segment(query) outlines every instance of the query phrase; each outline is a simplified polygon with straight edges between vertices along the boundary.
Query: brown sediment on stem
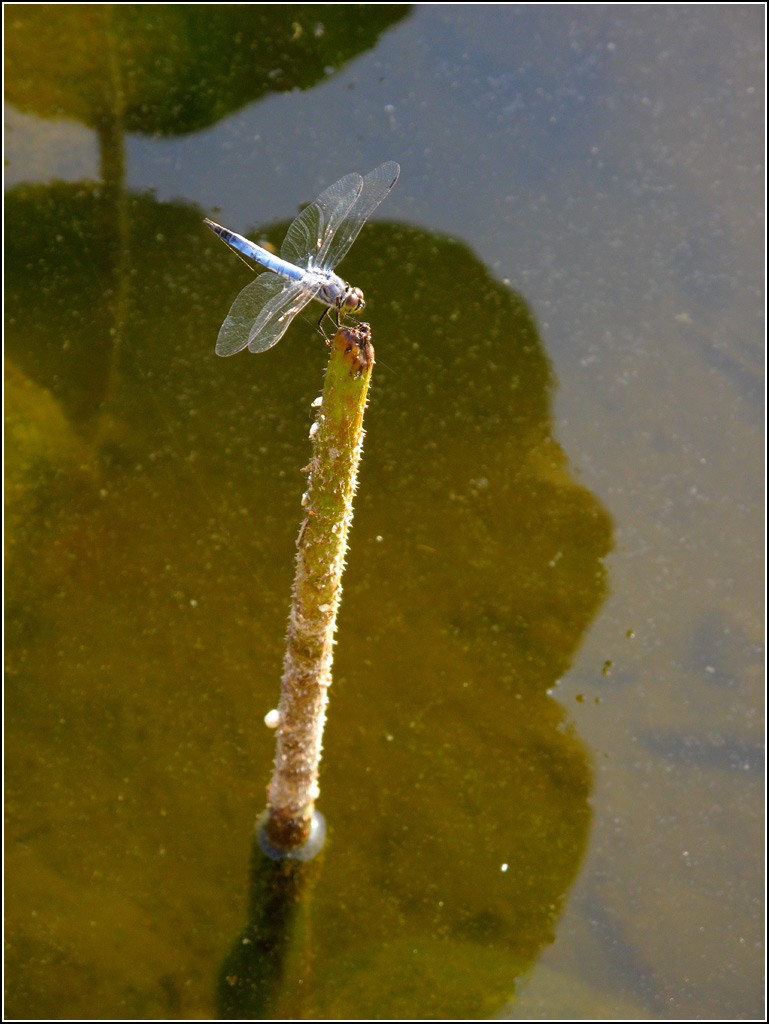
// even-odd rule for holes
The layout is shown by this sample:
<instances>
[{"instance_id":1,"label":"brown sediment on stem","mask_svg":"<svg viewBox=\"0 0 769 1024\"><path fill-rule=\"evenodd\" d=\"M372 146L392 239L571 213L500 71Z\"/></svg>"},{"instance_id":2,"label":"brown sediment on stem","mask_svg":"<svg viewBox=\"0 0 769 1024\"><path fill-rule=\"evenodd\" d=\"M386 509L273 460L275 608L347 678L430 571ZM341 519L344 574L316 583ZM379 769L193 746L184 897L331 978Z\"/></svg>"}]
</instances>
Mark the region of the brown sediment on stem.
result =
<instances>
[{"instance_id":1,"label":"brown sediment on stem","mask_svg":"<svg viewBox=\"0 0 769 1024\"><path fill-rule=\"evenodd\" d=\"M308 488L302 502L307 514L300 531L281 691L275 767L268 791L269 818L265 831L274 847L290 850L309 838L314 802L319 793L318 772L332 666L334 636L348 534L353 514L353 502L363 438L363 417L374 357L367 323L352 329L340 328L331 343L331 353L321 402L311 433L314 451L309 465Z\"/></svg>"}]
</instances>

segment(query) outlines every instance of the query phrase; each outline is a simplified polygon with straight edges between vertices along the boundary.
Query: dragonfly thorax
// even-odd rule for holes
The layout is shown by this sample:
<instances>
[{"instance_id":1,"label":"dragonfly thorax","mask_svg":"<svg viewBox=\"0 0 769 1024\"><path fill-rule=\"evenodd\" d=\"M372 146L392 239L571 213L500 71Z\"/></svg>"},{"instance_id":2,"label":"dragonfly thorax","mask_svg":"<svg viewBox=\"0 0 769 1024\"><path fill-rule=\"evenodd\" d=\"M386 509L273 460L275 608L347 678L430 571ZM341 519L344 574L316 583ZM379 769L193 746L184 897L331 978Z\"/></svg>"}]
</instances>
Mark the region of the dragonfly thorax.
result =
<instances>
[{"instance_id":1,"label":"dragonfly thorax","mask_svg":"<svg viewBox=\"0 0 769 1024\"><path fill-rule=\"evenodd\" d=\"M341 315L349 315L357 313L365 307L365 301L363 293L360 288L350 286L334 273L326 273L324 282L315 297L329 307L337 309Z\"/></svg>"}]
</instances>

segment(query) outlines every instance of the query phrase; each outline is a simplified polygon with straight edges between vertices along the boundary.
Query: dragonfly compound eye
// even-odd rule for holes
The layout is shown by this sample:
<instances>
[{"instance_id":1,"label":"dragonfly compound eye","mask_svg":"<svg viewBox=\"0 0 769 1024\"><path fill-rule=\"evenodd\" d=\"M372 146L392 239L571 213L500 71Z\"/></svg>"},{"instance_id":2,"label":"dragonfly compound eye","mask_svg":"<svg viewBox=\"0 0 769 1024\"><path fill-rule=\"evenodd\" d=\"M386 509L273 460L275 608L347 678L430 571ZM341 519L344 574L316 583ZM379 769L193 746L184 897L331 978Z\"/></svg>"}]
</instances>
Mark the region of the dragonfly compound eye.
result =
<instances>
[{"instance_id":1,"label":"dragonfly compound eye","mask_svg":"<svg viewBox=\"0 0 769 1024\"><path fill-rule=\"evenodd\" d=\"M342 308L344 313L352 314L361 311L365 306L365 301L363 293L361 289L356 287L349 289L345 295Z\"/></svg>"}]
</instances>

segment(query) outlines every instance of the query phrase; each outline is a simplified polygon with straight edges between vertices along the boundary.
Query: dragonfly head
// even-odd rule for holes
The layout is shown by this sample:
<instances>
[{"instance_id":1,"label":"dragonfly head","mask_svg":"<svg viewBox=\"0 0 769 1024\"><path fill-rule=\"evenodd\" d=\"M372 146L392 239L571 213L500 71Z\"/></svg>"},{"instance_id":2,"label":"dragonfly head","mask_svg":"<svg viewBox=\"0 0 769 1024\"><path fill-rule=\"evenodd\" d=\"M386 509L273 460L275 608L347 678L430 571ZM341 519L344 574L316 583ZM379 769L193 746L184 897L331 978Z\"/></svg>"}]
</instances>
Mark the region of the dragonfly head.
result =
<instances>
[{"instance_id":1,"label":"dragonfly head","mask_svg":"<svg viewBox=\"0 0 769 1024\"><path fill-rule=\"evenodd\" d=\"M362 310L365 306L365 301L362 289L349 287L345 292L339 307L342 314L354 314Z\"/></svg>"}]
</instances>

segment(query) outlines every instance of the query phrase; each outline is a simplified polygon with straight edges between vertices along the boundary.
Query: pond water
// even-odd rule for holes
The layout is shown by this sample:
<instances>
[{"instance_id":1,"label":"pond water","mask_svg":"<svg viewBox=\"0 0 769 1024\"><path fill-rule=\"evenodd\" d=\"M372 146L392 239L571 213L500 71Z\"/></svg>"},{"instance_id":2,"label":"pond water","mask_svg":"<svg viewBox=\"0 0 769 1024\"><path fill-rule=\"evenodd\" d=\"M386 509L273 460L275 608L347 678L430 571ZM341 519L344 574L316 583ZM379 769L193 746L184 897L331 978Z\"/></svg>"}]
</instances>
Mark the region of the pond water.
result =
<instances>
[{"instance_id":1,"label":"pond water","mask_svg":"<svg viewBox=\"0 0 769 1024\"><path fill-rule=\"evenodd\" d=\"M342 175L396 159L402 176L341 265L342 276L363 288L377 356L338 632L319 801L330 831L309 904L312 981L290 1015L310 1019L763 1019L763 64L764 14L757 6L374 5L10 5L6 11L6 1017L36 1019L210 1019L224 1014L216 983L247 922L252 825L264 806L275 741L262 718L277 702L310 425L327 358L312 313L296 320L280 345L261 356L215 357L217 328L250 273L203 225L204 216L277 246L297 209Z\"/></svg>"}]
</instances>

